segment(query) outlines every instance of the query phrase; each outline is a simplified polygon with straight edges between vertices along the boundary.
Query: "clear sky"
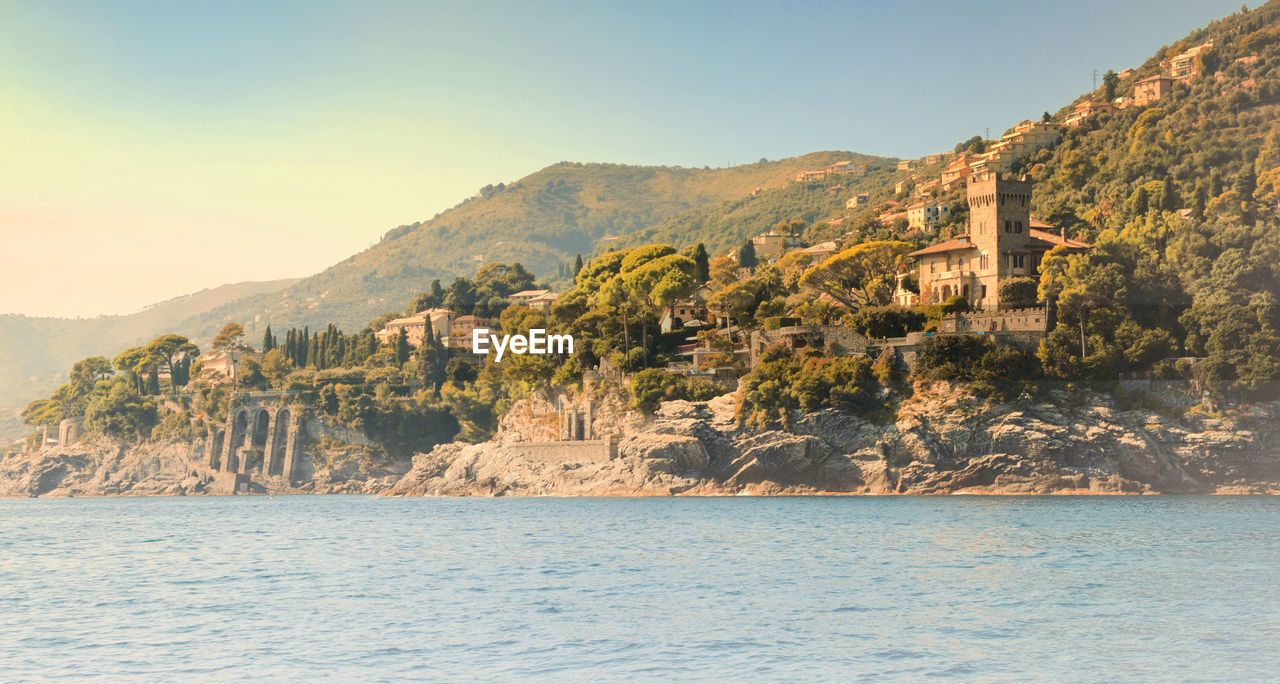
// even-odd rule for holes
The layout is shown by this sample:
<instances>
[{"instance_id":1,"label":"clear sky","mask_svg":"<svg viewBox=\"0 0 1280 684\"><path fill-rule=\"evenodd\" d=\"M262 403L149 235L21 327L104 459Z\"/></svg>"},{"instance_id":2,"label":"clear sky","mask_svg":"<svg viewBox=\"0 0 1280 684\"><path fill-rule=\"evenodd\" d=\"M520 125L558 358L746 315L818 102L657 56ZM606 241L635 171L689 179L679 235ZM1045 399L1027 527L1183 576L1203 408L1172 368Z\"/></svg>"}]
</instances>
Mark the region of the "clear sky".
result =
<instances>
[{"instance_id":1,"label":"clear sky","mask_svg":"<svg viewBox=\"0 0 1280 684\"><path fill-rule=\"evenodd\" d=\"M560 160L717 167L832 148L906 158L951 148L959 140L1055 110L1091 87L1091 71L1136 66L1162 45L1239 8L1239 0L992 2L510 2L106 2L0 1L0 313L75 316L130 312L150 303L224 283L310 275L364 248L396 225L429 218L490 183L509 182Z\"/></svg>"}]
</instances>

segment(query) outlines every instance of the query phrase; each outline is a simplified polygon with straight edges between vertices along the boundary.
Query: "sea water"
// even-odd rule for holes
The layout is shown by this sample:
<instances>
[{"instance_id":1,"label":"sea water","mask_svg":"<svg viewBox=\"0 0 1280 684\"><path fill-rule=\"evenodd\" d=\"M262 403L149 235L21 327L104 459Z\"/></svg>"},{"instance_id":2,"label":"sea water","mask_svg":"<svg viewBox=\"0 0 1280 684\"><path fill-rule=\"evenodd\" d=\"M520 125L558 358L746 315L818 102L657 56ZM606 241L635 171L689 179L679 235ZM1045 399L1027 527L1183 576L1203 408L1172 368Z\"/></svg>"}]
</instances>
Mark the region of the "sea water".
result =
<instances>
[{"instance_id":1,"label":"sea water","mask_svg":"<svg viewBox=\"0 0 1280 684\"><path fill-rule=\"evenodd\" d=\"M6 681L71 676L113 680L298 679L870 679L998 681L1274 680L1280 677L1280 499L1236 497L937 497L585 499L386 499L345 496L28 500L0 500L0 679Z\"/></svg>"}]
</instances>

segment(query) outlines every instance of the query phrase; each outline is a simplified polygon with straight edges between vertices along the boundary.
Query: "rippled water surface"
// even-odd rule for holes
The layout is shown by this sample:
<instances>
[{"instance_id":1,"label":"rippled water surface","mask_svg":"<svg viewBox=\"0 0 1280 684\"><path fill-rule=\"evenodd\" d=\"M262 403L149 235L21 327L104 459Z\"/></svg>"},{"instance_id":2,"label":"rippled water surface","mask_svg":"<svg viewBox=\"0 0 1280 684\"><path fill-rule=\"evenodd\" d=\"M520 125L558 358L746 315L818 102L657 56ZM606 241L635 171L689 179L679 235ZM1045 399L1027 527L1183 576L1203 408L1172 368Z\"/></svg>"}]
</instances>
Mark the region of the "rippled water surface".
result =
<instances>
[{"instance_id":1,"label":"rippled water surface","mask_svg":"<svg viewBox=\"0 0 1280 684\"><path fill-rule=\"evenodd\" d=\"M122 679L398 679L561 678L1021 680L1276 680L1280 674L1280 500L1266 498L1027 498L394 499L318 496L139 499L0 500L0 673L5 681L65 676Z\"/></svg>"}]
</instances>

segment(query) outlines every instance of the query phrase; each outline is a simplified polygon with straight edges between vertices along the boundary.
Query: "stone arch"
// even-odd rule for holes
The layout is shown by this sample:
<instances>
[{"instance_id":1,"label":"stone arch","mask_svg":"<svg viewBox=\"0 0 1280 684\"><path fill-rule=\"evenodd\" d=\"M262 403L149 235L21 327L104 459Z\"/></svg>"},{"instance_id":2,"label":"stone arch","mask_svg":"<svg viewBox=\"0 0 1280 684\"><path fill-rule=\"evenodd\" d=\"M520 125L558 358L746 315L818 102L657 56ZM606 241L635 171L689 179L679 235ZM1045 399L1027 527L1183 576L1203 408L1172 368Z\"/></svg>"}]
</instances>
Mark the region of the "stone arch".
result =
<instances>
[{"instance_id":1,"label":"stone arch","mask_svg":"<svg viewBox=\"0 0 1280 684\"><path fill-rule=\"evenodd\" d=\"M291 419L291 414L289 408L282 408L276 413L270 441L272 451L267 459L268 468L266 474L270 476L285 475L284 471L288 442L288 436Z\"/></svg>"},{"instance_id":2,"label":"stone arch","mask_svg":"<svg viewBox=\"0 0 1280 684\"><path fill-rule=\"evenodd\" d=\"M226 444L226 457L223 464L226 471L239 472L240 466L237 451L245 442L249 426L248 409L240 409L234 413L231 423L231 438Z\"/></svg>"},{"instance_id":3,"label":"stone arch","mask_svg":"<svg viewBox=\"0 0 1280 684\"><path fill-rule=\"evenodd\" d=\"M943 302L944 302L951 297L951 285L944 285L942 289L942 293L941 297Z\"/></svg>"},{"instance_id":4,"label":"stone arch","mask_svg":"<svg viewBox=\"0 0 1280 684\"><path fill-rule=\"evenodd\" d=\"M248 461L245 468L245 472L251 472L260 468L264 461L267 442L270 433L271 415L266 409L260 409L255 412L246 445L249 449Z\"/></svg>"}]
</instances>

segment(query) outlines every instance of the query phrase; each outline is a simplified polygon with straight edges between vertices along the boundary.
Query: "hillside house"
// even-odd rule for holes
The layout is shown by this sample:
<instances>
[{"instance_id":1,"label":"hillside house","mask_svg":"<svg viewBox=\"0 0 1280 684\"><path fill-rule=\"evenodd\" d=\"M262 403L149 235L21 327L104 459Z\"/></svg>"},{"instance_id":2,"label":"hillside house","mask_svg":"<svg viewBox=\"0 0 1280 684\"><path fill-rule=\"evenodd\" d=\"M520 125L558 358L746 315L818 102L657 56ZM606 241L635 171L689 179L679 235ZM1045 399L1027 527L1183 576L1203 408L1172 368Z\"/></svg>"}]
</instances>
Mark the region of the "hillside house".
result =
<instances>
[{"instance_id":1,"label":"hillside house","mask_svg":"<svg viewBox=\"0 0 1280 684\"><path fill-rule=\"evenodd\" d=\"M1030 216L1031 182L1024 179L1012 179L993 171L972 174L967 182L969 214L968 232L943 242L911 253L918 260L920 295L914 300L924 304L940 303L955 295L962 295L975 309L1000 310L999 284L1010 277L1038 277L1038 267L1044 254L1054 247L1063 246L1072 251L1086 251L1092 246L1054 233L1049 225L1032 221ZM900 291L895 294L895 301L913 301Z\"/></svg>"},{"instance_id":2,"label":"hillside house","mask_svg":"<svg viewBox=\"0 0 1280 684\"><path fill-rule=\"evenodd\" d=\"M1165 61L1162 65L1169 77L1180 82L1187 82L1196 77L1203 69L1203 58L1205 54L1212 50L1214 43L1210 41L1190 49Z\"/></svg>"},{"instance_id":3,"label":"hillside house","mask_svg":"<svg viewBox=\"0 0 1280 684\"><path fill-rule=\"evenodd\" d=\"M936 153L930 154L925 157L925 165L931 165L943 162L950 157L953 153L947 152L942 153Z\"/></svg>"},{"instance_id":4,"label":"hillside house","mask_svg":"<svg viewBox=\"0 0 1280 684\"><path fill-rule=\"evenodd\" d=\"M897 171L907 171L919 166L919 161L912 159L905 159L899 161L897 164Z\"/></svg>"},{"instance_id":5,"label":"hillside house","mask_svg":"<svg viewBox=\"0 0 1280 684\"><path fill-rule=\"evenodd\" d=\"M427 335L428 326L437 340L445 340L449 336L451 323L454 313L451 309L433 308L422 311L410 316L394 319L387 322L383 329L374 334L381 344L393 344L399 336L401 329L405 332L409 344L415 348L421 346Z\"/></svg>"},{"instance_id":6,"label":"hillside house","mask_svg":"<svg viewBox=\"0 0 1280 684\"><path fill-rule=\"evenodd\" d=\"M935 228L940 222L950 216L950 204L923 199L910 205L907 210L908 226L914 230L922 230Z\"/></svg>"},{"instance_id":7,"label":"hillside house","mask_svg":"<svg viewBox=\"0 0 1280 684\"><path fill-rule=\"evenodd\" d=\"M256 358L257 354L245 349L229 348L225 349L216 349L202 354L196 359L196 363L199 367L199 371L194 379L199 382L209 384L234 384L239 375L239 371L246 357L251 358Z\"/></svg>"},{"instance_id":8,"label":"hillside house","mask_svg":"<svg viewBox=\"0 0 1280 684\"><path fill-rule=\"evenodd\" d=\"M753 237L752 242L758 259L772 260L777 258L787 251L804 246L800 235L795 233L778 233L770 231Z\"/></svg>"},{"instance_id":9,"label":"hillside house","mask_svg":"<svg viewBox=\"0 0 1280 684\"><path fill-rule=\"evenodd\" d=\"M518 292L509 296L513 303L523 305L545 314L549 313L551 306L554 302L557 296L555 293L547 289L535 289Z\"/></svg>"},{"instance_id":10,"label":"hillside house","mask_svg":"<svg viewBox=\"0 0 1280 684\"><path fill-rule=\"evenodd\" d=\"M870 203L870 194L855 194L847 200L845 205L847 209L851 209Z\"/></svg>"},{"instance_id":11,"label":"hillside house","mask_svg":"<svg viewBox=\"0 0 1280 684\"><path fill-rule=\"evenodd\" d=\"M856 164L852 161L847 160L834 163L828 166L824 170L827 175L849 175L860 176L865 174L867 166Z\"/></svg>"},{"instance_id":12,"label":"hillside house","mask_svg":"<svg viewBox=\"0 0 1280 684\"><path fill-rule=\"evenodd\" d=\"M949 162L943 169L941 175L941 190L948 191L963 184L965 180L971 172L970 163L973 159L972 155L965 153L961 153Z\"/></svg>"},{"instance_id":13,"label":"hillside house","mask_svg":"<svg viewBox=\"0 0 1280 684\"><path fill-rule=\"evenodd\" d=\"M1159 100L1172 91L1173 79L1167 76L1158 74L1140 80L1135 84L1133 94L1133 105L1138 106L1146 106Z\"/></svg>"},{"instance_id":14,"label":"hillside house","mask_svg":"<svg viewBox=\"0 0 1280 684\"><path fill-rule=\"evenodd\" d=\"M996 151L1007 150L1017 157L1033 154L1041 149L1053 146L1061 139L1060 127L1056 124L1045 122L1034 122L1025 120L1018 124L1008 133L1002 136L1001 140L995 143L988 151Z\"/></svg>"},{"instance_id":15,"label":"hillside house","mask_svg":"<svg viewBox=\"0 0 1280 684\"><path fill-rule=\"evenodd\" d=\"M1078 126L1090 117L1099 114L1116 112L1117 107L1110 102L1086 100L1077 104L1063 121L1063 127L1074 127Z\"/></svg>"},{"instance_id":16,"label":"hillside house","mask_svg":"<svg viewBox=\"0 0 1280 684\"><path fill-rule=\"evenodd\" d=\"M488 328L490 324L488 319L472 315L465 315L454 318L451 322L445 346L451 349L460 349L471 353L473 341L473 331L478 328Z\"/></svg>"},{"instance_id":17,"label":"hillside house","mask_svg":"<svg viewBox=\"0 0 1280 684\"><path fill-rule=\"evenodd\" d=\"M668 333L688 327L698 328L705 327L708 314L706 306L694 299L678 301L669 309L665 311L660 322L660 328L663 333Z\"/></svg>"}]
</instances>

